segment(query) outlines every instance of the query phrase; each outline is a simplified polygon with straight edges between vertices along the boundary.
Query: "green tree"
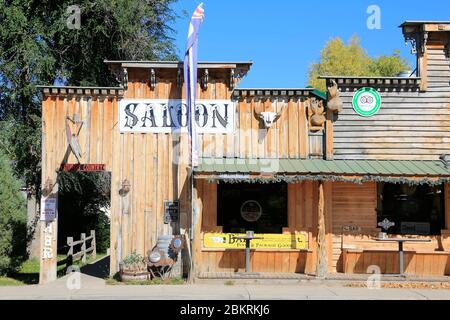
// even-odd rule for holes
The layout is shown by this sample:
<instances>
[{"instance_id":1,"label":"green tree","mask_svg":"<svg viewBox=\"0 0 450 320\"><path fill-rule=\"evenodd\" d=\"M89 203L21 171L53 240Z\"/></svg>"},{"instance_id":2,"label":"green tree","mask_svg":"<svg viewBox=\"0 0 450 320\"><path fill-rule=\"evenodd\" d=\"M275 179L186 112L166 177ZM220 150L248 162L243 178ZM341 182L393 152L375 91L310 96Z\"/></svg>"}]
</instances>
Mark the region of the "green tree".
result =
<instances>
[{"instance_id":1,"label":"green tree","mask_svg":"<svg viewBox=\"0 0 450 320\"><path fill-rule=\"evenodd\" d=\"M25 178L27 188L38 192L40 183L40 159L41 155L40 128L40 94L35 85L61 83L69 85L90 85L113 86L118 84L104 63L104 59L117 60L175 59L176 55L172 37L174 32L169 25L177 18L170 6L176 0L81 0L74 2L79 6L81 17L79 29L73 28L73 12L69 8L75 3L71 0L0 0L0 121L8 121L11 125L7 140L15 164L14 168L17 175Z\"/></svg>"},{"instance_id":2,"label":"green tree","mask_svg":"<svg viewBox=\"0 0 450 320\"><path fill-rule=\"evenodd\" d=\"M0 150L0 179L1 183L0 190L0 275L5 274L19 266L26 255L26 213L24 207L24 198L20 192L20 185L14 177L10 163Z\"/></svg>"},{"instance_id":3,"label":"green tree","mask_svg":"<svg viewBox=\"0 0 450 320\"><path fill-rule=\"evenodd\" d=\"M171 60L176 59L173 37L174 33L170 26L177 17L170 5L177 0L25 0L0 0L0 148L12 162L15 175L25 181L27 189L39 199L41 179L41 96L36 86L40 84L49 85L57 84L74 85L113 86L118 84L103 60ZM0 256L4 259L3 253L8 251L7 239L14 240L8 230L1 239ZM74 4L78 6L80 14L80 28L76 24L77 20L76 11L70 9ZM107 220L98 221L99 228L107 229ZM6 186L0 185L0 193L7 192ZM102 238L106 238L105 233L101 233ZM8 264L6 260L0 266Z\"/></svg>"},{"instance_id":4,"label":"green tree","mask_svg":"<svg viewBox=\"0 0 450 320\"><path fill-rule=\"evenodd\" d=\"M59 189L59 195L58 200L59 206L59 210L63 213L64 217L58 221L58 239L59 243L65 243L68 236L73 236L77 237L83 232L87 234L94 229L96 233L97 252L106 252L110 244L110 221L105 212L110 209L111 174L104 172L63 172L58 175Z\"/></svg>"},{"instance_id":5,"label":"green tree","mask_svg":"<svg viewBox=\"0 0 450 320\"><path fill-rule=\"evenodd\" d=\"M326 91L325 81L318 78L319 76L324 75L355 76L393 76L403 71L411 69L406 59L401 58L398 51L394 51L393 55L382 55L378 57L370 57L366 50L362 47L358 36L353 35L347 44L339 37L329 40L323 49L321 50L320 61L312 64L309 70L309 77L308 84L322 91Z\"/></svg>"}]
</instances>

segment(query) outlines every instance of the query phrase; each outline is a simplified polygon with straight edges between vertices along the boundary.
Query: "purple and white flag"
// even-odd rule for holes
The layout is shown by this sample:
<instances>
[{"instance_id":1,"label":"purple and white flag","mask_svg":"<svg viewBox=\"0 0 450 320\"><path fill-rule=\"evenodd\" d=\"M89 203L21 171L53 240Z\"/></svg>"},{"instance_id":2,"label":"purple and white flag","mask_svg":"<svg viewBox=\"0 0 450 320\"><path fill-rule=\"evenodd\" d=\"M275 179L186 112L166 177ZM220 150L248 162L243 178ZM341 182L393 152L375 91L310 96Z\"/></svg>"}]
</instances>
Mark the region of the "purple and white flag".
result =
<instances>
[{"instance_id":1,"label":"purple and white flag","mask_svg":"<svg viewBox=\"0 0 450 320\"><path fill-rule=\"evenodd\" d=\"M188 128L190 140L191 163L193 168L198 166L198 145L195 120L195 102L196 98L197 76L198 39L199 30L204 18L203 2L196 9L193 14L190 22L185 54L184 65L184 76L186 87L186 96L188 120Z\"/></svg>"}]
</instances>

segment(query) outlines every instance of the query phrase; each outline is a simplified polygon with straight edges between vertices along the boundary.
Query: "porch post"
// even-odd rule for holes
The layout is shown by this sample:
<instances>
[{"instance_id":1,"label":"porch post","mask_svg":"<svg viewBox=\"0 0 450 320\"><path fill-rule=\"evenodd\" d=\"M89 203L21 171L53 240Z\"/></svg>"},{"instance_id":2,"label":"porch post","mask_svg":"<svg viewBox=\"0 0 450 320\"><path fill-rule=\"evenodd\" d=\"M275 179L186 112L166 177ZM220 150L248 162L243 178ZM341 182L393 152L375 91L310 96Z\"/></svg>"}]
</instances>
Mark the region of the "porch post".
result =
<instances>
[{"instance_id":1,"label":"porch post","mask_svg":"<svg viewBox=\"0 0 450 320\"><path fill-rule=\"evenodd\" d=\"M57 254L58 208L58 186L56 174L55 173L53 180L49 178L45 184L43 190L41 197L49 199L56 200L55 209L55 219L48 221L39 221L40 227L40 265L39 284L44 284L57 280ZM42 211L42 203L40 207Z\"/></svg>"},{"instance_id":2,"label":"porch post","mask_svg":"<svg viewBox=\"0 0 450 320\"><path fill-rule=\"evenodd\" d=\"M317 255L316 272L316 276L323 278L327 273L327 248L325 218L325 212L324 185L323 181L319 181L319 188L318 211L318 224L317 247Z\"/></svg>"}]
</instances>

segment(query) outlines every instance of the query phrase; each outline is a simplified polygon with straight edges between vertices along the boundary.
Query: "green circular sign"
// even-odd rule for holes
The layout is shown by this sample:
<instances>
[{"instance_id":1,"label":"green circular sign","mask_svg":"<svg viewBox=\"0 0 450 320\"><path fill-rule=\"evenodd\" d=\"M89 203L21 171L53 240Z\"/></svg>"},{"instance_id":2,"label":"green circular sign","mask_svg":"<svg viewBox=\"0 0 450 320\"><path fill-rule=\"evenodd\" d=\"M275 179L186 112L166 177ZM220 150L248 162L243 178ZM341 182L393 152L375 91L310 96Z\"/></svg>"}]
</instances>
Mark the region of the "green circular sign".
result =
<instances>
[{"instance_id":1,"label":"green circular sign","mask_svg":"<svg viewBox=\"0 0 450 320\"><path fill-rule=\"evenodd\" d=\"M358 114L365 117L370 117L376 114L380 110L381 106L381 97L379 93L375 89L366 87L360 89L354 94L352 103L355 111Z\"/></svg>"}]
</instances>

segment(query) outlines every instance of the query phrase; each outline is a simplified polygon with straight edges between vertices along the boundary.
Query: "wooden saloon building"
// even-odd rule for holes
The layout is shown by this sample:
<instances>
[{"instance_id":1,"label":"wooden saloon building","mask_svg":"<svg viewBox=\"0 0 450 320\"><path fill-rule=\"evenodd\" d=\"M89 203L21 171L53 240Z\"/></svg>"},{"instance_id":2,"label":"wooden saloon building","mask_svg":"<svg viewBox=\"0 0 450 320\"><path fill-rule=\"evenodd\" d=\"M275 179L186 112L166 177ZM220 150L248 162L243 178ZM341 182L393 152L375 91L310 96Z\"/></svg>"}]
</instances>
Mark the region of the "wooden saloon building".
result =
<instances>
[{"instance_id":1,"label":"wooden saloon building","mask_svg":"<svg viewBox=\"0 0 450 320\"><path fill-rule=\"evenodd\" d=\"M90 165L111 172L111 275L118 271L121 260L134 251L145 256L155 245L160 235L186 235L188 246L182 253L184 264L192 258L193 277L206 277L220 273L242 272L245 268L244 243L233 237L251 230L264 239L252 240L251 271L263 273L302 273L322 276L328 273L367 273L370 266L377 266L382 274L399 273L398 244L378 238L383 230L389 239L427 240L422 242L405 241L404 246L404 270L406 274L425 275L450 275L450 22L404 22L401 27L406 40L410 41L417 56L416 75L386 78L326 76L328 91L325 96L312 88L284 89L263 88L243 89L238 87L239 80L249 72L252 62L199 62L196 121L198 125L200 164L192 173L189 167L182 64L177 62L135 61L106 61L121 83L116 88L43 87L43 149L42 160L43 202L57 199L59 171L72 164ZM57 219L64 219L64 211L41 223L41 284L56 278ZM67 142L75 140L75 147Z\"/></svg>"}]
</instances>

